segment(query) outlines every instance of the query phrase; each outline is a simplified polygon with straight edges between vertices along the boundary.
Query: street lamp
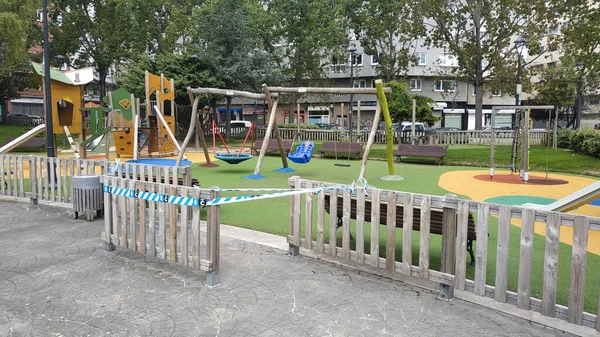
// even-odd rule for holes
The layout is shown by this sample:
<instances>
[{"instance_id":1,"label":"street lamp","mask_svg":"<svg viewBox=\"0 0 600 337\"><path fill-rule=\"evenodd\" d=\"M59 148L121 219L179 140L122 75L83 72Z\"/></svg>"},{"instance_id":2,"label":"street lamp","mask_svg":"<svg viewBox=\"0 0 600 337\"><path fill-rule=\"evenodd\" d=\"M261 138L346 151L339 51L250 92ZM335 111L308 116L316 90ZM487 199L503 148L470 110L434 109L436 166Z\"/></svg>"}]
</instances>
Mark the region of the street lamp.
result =
<instances>
[{"instance_id":1,"label":"street lamp","mask_svg":"<svg viewBox=\"0 0 600 337\"><path fill-rule=\"evenodd\" d=\"M574 129L579 129L581 125L581 120L582 98L582 82L584 66L585 66L584 62L579 61L575 65L575 66L579 72L579 74L577 84L577 100L575 118Z\"/></svg>"},{"instance_id":2,"label":"street lamp","mask_svg":"<svg viewBox=\"0 0 600 337\"><path fill-rule=\"evenodd\" d=\"M348 50L350 53L350 88L354 87L353 73L354 61L354 54L355 54L357 50L355 46L351 46ZM349 139L350 143L352 143L352 122L353 100L353 95L351 92L350 96L350 100L349 111L348 119ZM343 129L343 124L342 127Z\"/></svg>"},{"instance_id":3,"label":"street lamp","mask_svg":"<svg viewBox=\"0 0 600 337\"><path fill-rule=\"evenodd\" d=\"M521 83L521 54L523 49L527 42L523 37L518 37L514 42L515 46L517 50L518 58L517 70L516 83L516 91L515 98L516 100L515 105L520 105Z\"/></svg>"}]
</instances>

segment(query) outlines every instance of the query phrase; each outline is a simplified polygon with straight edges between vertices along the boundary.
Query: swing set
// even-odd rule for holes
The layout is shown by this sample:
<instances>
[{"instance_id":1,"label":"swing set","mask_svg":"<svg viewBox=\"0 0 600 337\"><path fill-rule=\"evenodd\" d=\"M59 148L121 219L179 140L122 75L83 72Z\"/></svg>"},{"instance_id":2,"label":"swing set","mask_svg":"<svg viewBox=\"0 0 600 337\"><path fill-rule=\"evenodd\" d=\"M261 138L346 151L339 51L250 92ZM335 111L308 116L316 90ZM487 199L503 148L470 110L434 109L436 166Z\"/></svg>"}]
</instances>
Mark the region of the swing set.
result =
<instances>
[{"instance_id":1,"label":"swing set","mask_svg":"<svg viewBox=\"0 0 600 337\"><path fill-rule=\"evenodd\" d=\"M248 139L252 134L251 141L250 151L251 153L254 145L254 123L252 123L248 130L241 148L237 153L231 153L214 120L212 123L213 153L215 158L223 161L229 164L238 164L242 162L252 158L252 154L242 154ZM228 153L216 153L216 135L217 133Z\"/></svg>"}]
</instances>

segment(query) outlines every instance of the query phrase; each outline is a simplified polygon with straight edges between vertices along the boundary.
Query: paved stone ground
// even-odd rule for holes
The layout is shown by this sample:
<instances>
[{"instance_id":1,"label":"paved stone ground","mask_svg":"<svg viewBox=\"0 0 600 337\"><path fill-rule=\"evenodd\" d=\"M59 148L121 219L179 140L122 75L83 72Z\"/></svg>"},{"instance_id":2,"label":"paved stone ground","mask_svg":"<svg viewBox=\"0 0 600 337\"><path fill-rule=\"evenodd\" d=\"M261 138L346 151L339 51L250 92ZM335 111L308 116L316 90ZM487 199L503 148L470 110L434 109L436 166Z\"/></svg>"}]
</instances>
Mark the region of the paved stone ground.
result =
<instances>
[{"instance_id":1,"label":"paved stone ground","mask_svg":"<svg viewBox=\"0 0 600 337\"><path fill-rule=\"evenodd\" d=\"M167 262L159 262L136 253L119 249L111 253L104 252L100 236L102 221L73 220L72 212L65 209L0 201L0 336L380 336L547 336L564 334L458 300L447 302L438 300L435 293L398 282L346 269L305 257L289 257L283 251L229 238L222 238L222 285L211 289L203 285L204 275Z\"/></svg>"}]
</instances>

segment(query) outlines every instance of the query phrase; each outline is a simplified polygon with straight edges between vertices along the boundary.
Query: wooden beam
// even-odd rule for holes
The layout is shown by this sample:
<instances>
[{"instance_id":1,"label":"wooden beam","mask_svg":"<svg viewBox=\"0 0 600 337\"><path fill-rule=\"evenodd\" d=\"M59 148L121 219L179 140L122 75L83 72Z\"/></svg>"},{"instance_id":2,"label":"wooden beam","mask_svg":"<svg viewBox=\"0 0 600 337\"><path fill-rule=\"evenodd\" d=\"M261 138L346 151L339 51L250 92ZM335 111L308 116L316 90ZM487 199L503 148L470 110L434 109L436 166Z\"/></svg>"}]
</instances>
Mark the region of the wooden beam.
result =
<instances>
[{"instance_id":1,"label":"wooden beam","mask_svg":"<svg viewBox=\"0 0 600 337\"><path fill-rule=\"evenodd\" d=\"M274 122L273 124L273 128L278 145L279 150L281 155L283 168L288 168L287 157L283 147L283 143L277 125L276 118L277 117L273 118ZM268 90L266 85L264 84L263 83L263 88L265 95L267 98L266 99L269 104L270 107L271 105L271 94ZM275 116L276 114L276 109L273 109L271 113ZM264 143L263 141L263 147L264 145L265 141Z\"/></svg>"},{"instance_id":2,"label":"wooden beam","mask_svg":"<svg viewBox=\"0 0 600 337\"><path fill-rule=\"evenodd\" d=\"M224 89L212 88L190 88L192 94L197 95L203 94L214 95L220 95L232 97L241 97L255 99L269 99L262 93L253 93L244 91ZM273 98L279 97L276 93Z\"/></svg>"},{"instance_id":3,"label":"wooden beam","mask_svg":"<svg viewBox=\"0 0 600 337\"><path fill-rule=\"evenodd\" d=\"M309 87L267 87L268 91L274 93L298 93L321 94L372 94L376 96L377 92L375 88L331 88ZM386 94L391 93L391 88L387 87L383 89Z\"/></svg>"}]
</instances>

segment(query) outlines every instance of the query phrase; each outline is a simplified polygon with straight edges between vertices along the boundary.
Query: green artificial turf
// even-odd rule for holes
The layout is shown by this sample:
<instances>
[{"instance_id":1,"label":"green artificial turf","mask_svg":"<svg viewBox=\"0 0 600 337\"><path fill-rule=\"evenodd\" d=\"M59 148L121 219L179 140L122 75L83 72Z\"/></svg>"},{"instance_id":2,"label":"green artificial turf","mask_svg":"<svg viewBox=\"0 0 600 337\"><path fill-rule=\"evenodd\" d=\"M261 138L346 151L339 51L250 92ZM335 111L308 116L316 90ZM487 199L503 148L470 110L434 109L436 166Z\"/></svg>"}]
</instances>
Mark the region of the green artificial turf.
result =
<instances>
[{"instance_id":1,"label":"green artificial turf","mask_svg":"<svg viewBox=\"0 0 600 337\"><path fill-rule=\"evenodd\" d=\"M351 184L358 176L361 161L351 160L348 168L334 166L335 159L314 158L307 164L301 165L290 163L290 167L297 169L296 173L276 173L272 170L282 167L281 158L272 156L265 157L261 173L268 178L264 180L245 180L240 177L253 173L257 157L236 165L231 165L218 161L221 166L214 168L204 168L194 164L192 171L194 178L198 178L203 187L218 186L222 188L254 188L287 187L287 178L297 175L305 179ZM221 206L221 222L232 225L284 236L289 235L289 197L229 204ZM378 178L388 174L385 161L368 161L365 177L370 185L385 189L436 195L442 195L449 193L438 185L439 177L445 172L459 170L468 170L473 168L431 165L395 164L395 173L406 178L404 181L383 181ZM600 274L594 271L600 270L600 256L588 253L585 295L585 311L596 313ZM559 251L557 304L568 305L570 274L571 246L560 242ZM534 238L534 250L532 268L532 283L531 292L534 297L541 297L543 278L543 268L545 237L536 234ZM520 228L513 225L510 229L510 240L508 288L513 291L517 290L520 247ZM497 218L490 216L487 267L487 283L494 286L497 248ZM430 235L430 268L440 270L441 235ZM418 265L420 232L412 232L413 265ZM402 229L396 229L396 260L401 260L402 250ZM380 256L385 257L385 227L381 225L379 229L380 239ZM370 223L365 223L365 251L370 252ZM316 240L316 202L313 202L313 240ZM329 218L328 213L325 217L325 242L329 242ZM474 266L468 266L466 276L470 279L474 279ZM223 192L224 196L244 195L239 192ZM341 246L341 228L337 233L337 245ZM354 220L351 226L354 239L356 236ZM351 240L353 250L356 241ZM303 224L300 233L305 233Z\"/></svg>"}]
</instances>

